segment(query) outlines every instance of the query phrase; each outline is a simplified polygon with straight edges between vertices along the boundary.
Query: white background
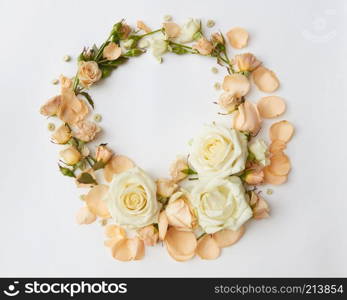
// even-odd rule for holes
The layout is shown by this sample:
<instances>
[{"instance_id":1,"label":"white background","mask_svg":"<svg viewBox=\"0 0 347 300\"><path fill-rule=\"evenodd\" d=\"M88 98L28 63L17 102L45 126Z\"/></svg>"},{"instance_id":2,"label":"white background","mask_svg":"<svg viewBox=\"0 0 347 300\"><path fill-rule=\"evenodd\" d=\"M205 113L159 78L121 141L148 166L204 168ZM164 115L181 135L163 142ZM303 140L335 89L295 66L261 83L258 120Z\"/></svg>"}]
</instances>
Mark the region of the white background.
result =
<instances>
[{"instance_id":1,"label":"white background","mask_svg":"<svg viewBox=\"0 0 347 300\"><path fill-rule=\"evenodd\" d=\"M90 0L28 1L0 0L1 49L0 62L0 135L1 139L0 212L0 276L291 276L347 276L346 243L347 218L346 175L346 121L347 105L345 81L346 75L346 1L291 0L287 1L251 0L178 1L112 1ZM225 31L234 26L244 26L250 33L249 51L254 52L266 65L277 73L282 85L276 94L287 99L288 109L284 117L296 125L296 134L288 148L293 167L288 183L275 189L274 194L267 197L272 207L271 218L249 224L247 233L237 245L223 250L221 258L215 261L202 261L197 258L184 264L173 261L161 246L148 249L145 259L139 262L123 263L113 260L104 245L101 225L81 226L75 225L74 214L82 204L78 197L81 193L69 179L59 175L56 165L58 146L49 143L48 121L37 112L44 101L58 92L58 88L50 83L62 73L72 77L75 71L76 56L84 46L102 43L114 23L124 17L133 25L137 19L144 19L153 29L159 27L165 14L171 14L176 22L183 22L188 17L216 20L216 28ZM216 64L211 58L167 55L161 66L149 55L132 61L118 70L106 81L91 91L96 103L97 112L102 113L104 133L98 141L108 141L117 152L130 156L140 166L154 176L167 176L168 165L178 154L187 152L187 143L197 132L201 126L215 118L218 108L212 103L218 96L212 85L223 77L224 71L215 76L209 69ZM73 56L73 62L66 63L61 59L66 53ZM261 95L253 91L248 99L257 101Z\"/></svg>"}]
</instances>

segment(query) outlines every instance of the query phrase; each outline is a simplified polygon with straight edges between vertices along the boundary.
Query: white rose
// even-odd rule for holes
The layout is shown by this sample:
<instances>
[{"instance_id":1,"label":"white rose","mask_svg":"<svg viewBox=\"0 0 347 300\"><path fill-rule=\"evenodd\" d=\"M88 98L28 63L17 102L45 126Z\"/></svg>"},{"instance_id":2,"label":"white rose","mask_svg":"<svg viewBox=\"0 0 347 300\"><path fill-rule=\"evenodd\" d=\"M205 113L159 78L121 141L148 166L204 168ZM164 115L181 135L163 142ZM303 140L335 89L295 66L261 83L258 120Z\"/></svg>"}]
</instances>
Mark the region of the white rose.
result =
<instances>
[{"instance_id":1,"label":"white rose","mask_svg":"<svg viewBox=\"0 0 347 300\"><path fill-rule=\"evenodd\" d=\"M191 19L191 17L183 26L177 39L178 42L181 43L188 43L193 41L195 33L197 33L200 29L200 21L195 19Z\"/></svg>"},{"instance_id":2,"label":"white rose","mask_svg":"<svg viewBox=\"0 0 347 300\"><path fill-rule=\"evenodd\" d=\"M245 135L235 129L231 129L221 125L211 124L213 125L206 125L203 132L196 138L195 137L192 143L189 159L191 165L199 175L200 177L215 176L225 177L239 172L244 170L248 153L247 146L247 139Z\"/></svg>"},{"instance_id":3,"label":"white rose","mask_svg":"<svg viewBox=\"0 0 347 300\"><path fill-rule=\"evenodd\" d=\"M107 194L105 198L109 211L116 224L133 228L140 228L158 222L158 217L160 206L156 198L156 183L144 171L137 167L135 167L114 176Z\"/></svg>"},{"instance_id":4,"label":"white rose","mask_svg":"<svg viewBox=\"0 0 347 300\"><path fill-rule=\"evenodd\" d=\"M254 156L257 161L264 167L268 165L270 161L269 162L268 153L268 149L267 145L263 139L257 139L249 145L249 150Z\"/></svg>"},{"instance_id":5,"label":"white rose","mask_svg":"<svg viewBox=\"0 0 347 300\"><path fill-rule=\"evenodd\" d=\"M198 222L205 232L210 234L218 231L224 229L238 230L246 221L252 217L252 210L248 204L244 188L240 179L236 176L232 176L227 178L214 178L210 180L200 180L191 191L192 204L196 211L198 218Z\"/></svg>"}]
</instances>

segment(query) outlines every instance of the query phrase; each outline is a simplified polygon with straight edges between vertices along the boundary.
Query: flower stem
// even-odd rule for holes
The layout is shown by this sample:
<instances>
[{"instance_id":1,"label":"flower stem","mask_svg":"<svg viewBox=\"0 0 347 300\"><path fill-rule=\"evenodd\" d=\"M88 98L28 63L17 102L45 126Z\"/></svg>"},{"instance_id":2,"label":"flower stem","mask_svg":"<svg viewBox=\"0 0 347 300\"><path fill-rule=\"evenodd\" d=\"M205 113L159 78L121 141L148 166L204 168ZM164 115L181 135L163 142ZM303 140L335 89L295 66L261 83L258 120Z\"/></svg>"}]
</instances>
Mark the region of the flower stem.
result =
<instances>
[{"instance_id":1,"label":"flower stem","mask_svg":"<svg viewBox=\"0 0 347 300\"><path fill-rule=\"evenodd\" d=\"M160 28L160 29L149 32L145 34L139 36L139 39L143 39L142 38L156 33L162 31L162 28Z\"/></svg>"}]
</instances>

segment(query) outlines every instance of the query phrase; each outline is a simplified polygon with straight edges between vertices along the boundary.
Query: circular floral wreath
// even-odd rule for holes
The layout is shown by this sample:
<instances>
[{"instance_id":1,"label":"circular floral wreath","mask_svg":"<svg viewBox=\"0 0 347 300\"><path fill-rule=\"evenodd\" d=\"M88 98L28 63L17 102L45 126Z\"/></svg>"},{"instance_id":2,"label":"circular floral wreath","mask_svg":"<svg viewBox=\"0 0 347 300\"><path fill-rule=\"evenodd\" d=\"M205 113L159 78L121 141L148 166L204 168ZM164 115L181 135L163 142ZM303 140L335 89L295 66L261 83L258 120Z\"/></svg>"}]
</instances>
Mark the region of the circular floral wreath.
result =
<instances>
[{"instance_id":1,"label":"circular floral wreath","mask_svg":"<svg viewBox=\"0 0 347 300\"><path fill-rule=\"evenodd\" d=\"M114 25L106 41L99 47L85 48L79 56L77 74L72 78L60 76L61 92L43 105L40 110L42 115L59 119L62 123L51 136L52 142L66 146L60 151L59 170L64 175L74 178L78 187L89 188L88 192L80 197L85 205L77 212L76 219L79 224L92 224L98 217L105 228L106 237L105 246L109 247L114 258L122 261L137 260L144 258L145 246L153 246L162 240L171 257L178 261L186 261L197 255L203 259L216 259L220 254L221 248L235 244L245 233L245 223L252 219L259 220L269 216L269 206L259 191L259 184L284 184L291 168L290 160L284 151L294 132L292 124L285 120L274 123L269 130L271 142L269 147L264 140L256 137L261 128L262 120L275 118L283 114L286 108L284 100L277 96L263 97L255 104L245 99L251 87L251 80L261 92L272 93L278 89L279 81L276 75L268 69L251 53L238 54L229 60L227 44L239 50L247 46L249 37L247 31L238 27L233 28L224 35L219 31L206 38L200 20L190 19L182 27L168 19L160 29L152 31L144 22L138 20L136 32L122 20ZM94 122L87 119L90 108L94 109L94 102L87 91L93 84L107 77L117 68L131 58L143 55L148 49L160 63L165 52L181 55L189 54L214 57L219 65L225 67L228 73L221 84L223 91L216 103L230 116L230 126L214 123L205 126L200 135L192 140L188 157L177 157L170 167L170 178L154 180L127 157L114 152L105 144L101 144L92 152L89 143L94 140L101 128L97 124L101 119L101 115L94 115ZM213 21L208 21L208 27L213 27ZM218 69L214 67L212 71L216 73ZM215 84L217 90L221 85Z\"/></svg>"}]
</instances>

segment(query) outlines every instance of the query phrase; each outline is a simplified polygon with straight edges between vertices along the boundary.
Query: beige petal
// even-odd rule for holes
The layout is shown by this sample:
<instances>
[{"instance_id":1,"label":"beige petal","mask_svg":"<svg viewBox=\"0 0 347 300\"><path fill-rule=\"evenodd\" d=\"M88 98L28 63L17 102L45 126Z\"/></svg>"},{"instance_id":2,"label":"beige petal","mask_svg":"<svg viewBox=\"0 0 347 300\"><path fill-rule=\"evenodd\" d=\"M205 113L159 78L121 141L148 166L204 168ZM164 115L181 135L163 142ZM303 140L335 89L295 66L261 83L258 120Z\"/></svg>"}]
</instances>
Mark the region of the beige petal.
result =
<instances>
[{"instance_id":1,"label":"beige petal","mask_svg":"<svg viewBox=\"0 0 347 300\"><path fill-rule=\"evenodd\" d=\"M75 147L71 146L67 148L60 151L59 154L61 158L66 164L70 165L74 165L79 162L81 158L81 154L80 153Z\"/></svg>"},{"instance_id":2,"label":"beige petal","mask_svg":"<svg viewBox=\"0 0 347 300\"><path fill-rule=\"evenodd\" d=\"M222 86L224 90L234 94L235 96L239 98L246 95L249 92L250 88L250 83L247 77L241 74L231 74L233 75L229 75L225 76Z\"/></svg>"},{"instance_id":3,"label":"beige petal","mask_svg":"<svg viewBox=\"0 0 347 300\"><path fill-rule=\"evenodd\" d=\"M246 101L238 106L238 110L235 115L232 123L232 127L240 131L244 131L252 133L252 135L257 135L257 134L261 128L261 124L262 120L261 119L256 105L251 102L247 100Z\"/></svg>"},{"instance_id":4,"label":"beige petal","mask_svg":"<svg viewBox=\"0 0 347 300\"><path fill-rule=\"evenodd\" d=\"M110 161L107 164L104 169L104 175L105 179L107 182L111 182L114 174L118 174L123 172L134 167L135 167L135 165L132 160L131 161L128 157L121 155L114 155Z\"/></svg>"},{"instance_id":5,"label":"beige petal","mask_svg":"<svg viewBox=\"0 0 347 300\"><path fill-rule=\"evenodd\" d=\"M284 143L288 143L291 139L294 133L294 126L289 122L285 120L284 120L273 124L272 125L270 128L270 138L272 141L276 140L280 140L286 142Z\"/></svg>"},{"instance_id":6,"label":"beige petal","mask_svg":"<svg viewBox=\"0 0 347 300\"><path fill-rule=\"evenodd\" d=\"M276 152L281 152L286 149L286 143L284 141L277 139L275 140L273 140L269 147L269 152L273 154L278 153Z\"/></svg>"},{"instance_id":7,"label":"beige petal","mask_svg":"<svg viewBox=\"0 0 347 300\"><path fill-rule=\"evenodd\" d=\"M96 219L96 215L91 212L86 206L79 209L76 215L76 220L77 224L89 224L93 223Z\"/></svg>"},{"instance_id":8,"label":"beige petal","mask_svg":"<svg viewBox=\"0 0 347 300\"><path fill-rule=\"evenodd\" d=\"M105 235L109 238L117 238L121 237L124 238L126 237L126 233L125 230L121 227L117 225L110 224L105 227Z\"/></svg>"},{"instance_id":9,"label":"beige petal","mask_svg":"<svg viewBox=\"0 0 347 300\"><path fill-rule=\"evenodd\" d=\"M270 93L276 91L278 88L280 84L278 79L274 72L262 66L260 66L252 72L253 79L256 85L261 91Z\"/></svg>"},{"instance_id":10,"label":"beige petal","mask_svg":"<svg viewBox=\"0 0 347 300\"><path fill-rule=\"evenodd\" d=\"M218 245L215 239L209 234L207 234L198 240L197 246L196 253L200 258L208 260L212 260L218 258L220 254L221 250Z\"/></svg>"},{"instance_id":11,"label":"beige petal","mask_svg":"<svg viewBox=\"0 0 347 300\"><path fill-rule=\"evenodd\" d=\"M168 38L174 38L179 36L181 30L179 25L173 22L165 22L164 24L163 22L163 27Z\"/></svg>"},{"instance_id":12,"label":"beige petal","mask_svg":"<svg viewBox=\"0 0 347 300\"><path fill-rule=\"evenodd\" d=\"M107 59L108 60L114 60L118 59L121 55L122 51L121 49L116 43L112 42L111 42L104 48L103 53L103 57Z\"/></svg>"},{"instance_id":13,"label":"beige petal","mask_svg":"<svg viewBox=\"0 0 347 300\"><path fill-rule=\"evenodd\" d=\"M269 170L272 174L277 175L283 176L288 174L291 168L291 164L289 159L287 155L282 152L277 152L277 153L273 155L270 159L271 162L269 166L268 167Z\"/></svg>"},{"instance_id":14,"label":"beige petal","mask_svg":"<svg viewBox=\"0 0 347 300\"><path fill-rule=\"evenodd\" d=\"M180 231L173 227L170 227L167 232L164 242L169 253L175 260L180 261L188 260L194 256L197 245L197 241L194 233L187 231Z\"/></svg>"},{"instance_id":15,"label":"beige petal","mask_svg":"<svg viewBox=\"0 0 347 300\"><path fill-rule=\"evenodd\" d=\"M137 230L139 237L143 241L146 246L153 246L157 244L158 240L158 231L153 225L149 225L147 226L146 226Z\"/></svg>"},{"instance_id":16,"label":"beige petal","mask_svg":"<svg viewBox=\"0 0 347 300\"><path fill-rule=\"evenodd\" d=\"M285 100L281 98L276 96L267 96L269 97L264 97L259 100L257 104L259 112L261 116L262 117L268 119L275 118L281 115L285 112L286 108Z\"/></svg>"},{"instance_id":17,"label":"beige petal","mask_svg":"<svg viewBox=\"0 0 347 300\"><path fill-rule=\"evenodd\" d=\"M234 244L240 240L243 235L245 231L245 227L241 226L238 230L234 231L229 229L224 229L217 232L212 235L213 238L216 242L219 247L222 248L233 245Z\"/></svg>"},{"instance_id":18,"label":"beige petal","mask_svg":"<svg viewBox=\"0 0 347 300\"><path fill-rule=\"evenodd\" d=\"M63 124L53 133L52 138L55 143L62 144L66 144L69 140L71 137L71 131L67 125Z\"/></svg>"},{"instance_id":19,"label":"beige petal","mask_svg":"<svg viewBox=\"0 0 347 300\"><path fill-rule=\"evenodd\" d=\"M178 186L173 180L167 179L159 179L156 181L157 187L157 194L162 197L166 198L169 197L177 190Z\"/></svg>"},{"instance_id":20,"label":"beige petal","mask_svg":"<svg viewBox=\"0 0 347 300\"><path fill-rule=\"evenodd\" d=\"M90 211L96 215L101 218L109 218L110 216L107 206L104 200L103 199L109 188L107 185L101 184L96 186L89 190L88 194L84 196L84 199Z\"/></svg>"},{"instance_id":21,"label":"beige petal","mask_svg":"<svg viewBox=\"0 0 347 300\"><path fill-rule=\"evenodd\" d=\"M236 28L233 28L226 33L227 38L231 46L237 49L240 49L246 47L248 43L249 36L248 32L244 29L239 27L234 27Z\"/></svg>"},{"instance_id":22,"label":"beige petal","mask_svg":"<svg viewBox=\"0 0 347 300\"><path fill-rule=\"evenodd\" d=\"M52 116L56 115L58 111L61 104L62 98L61 100L61 95L58 95L54 97L49 99L40 109L40 113L45 116Z\"/></svg>"},{"instance_id":23,"label":"beige petal","mask_svg":"<svg viewBox=\"0 0 347 300\"><path fill-rule=\"evenodd\" d=\"M158 228L159 234L159 238L160 240L164 240L167 232L168 226L168 219L165 211L162 211L159 216Z\"/></svg>"},{"instance_id":24,"label":"beige petal","mask_svg":"<svg viewBox=\"0 0 347 300\"><path fill-rule=\"evenodd\" d=\"M276 185L279 185L285 183L287 180L287 175L282 175L284 176L278 175L274 175L276 174L271 173L270 169L267 167L266 167L263 169L264 173L264 183Z\"/></svg>"},{"instance_id":25,"label":"beige petal","mask_svg":"<svg viewBox=\"0 0 347 300\"><path fill-rule=\"evenodd\" d=\"M143 258L144 257L145 249L143 241L136 237L135 238L127 239L123 239L114 244L111 250L112 252L112 256L116 259L122 261L139 260Z\"/></svg>"},{"instance_id":26,"label":"beige petal","mask_svg":"<svg viewBox=\"0 0 347 300\"><path fill-rule=\"evenodd\" d=\"M152 31L151 28L148 27L142 20L138 20L137 23L137 28L144 31L146 33L148 33Z\"/></svg>"}]
</instances>

